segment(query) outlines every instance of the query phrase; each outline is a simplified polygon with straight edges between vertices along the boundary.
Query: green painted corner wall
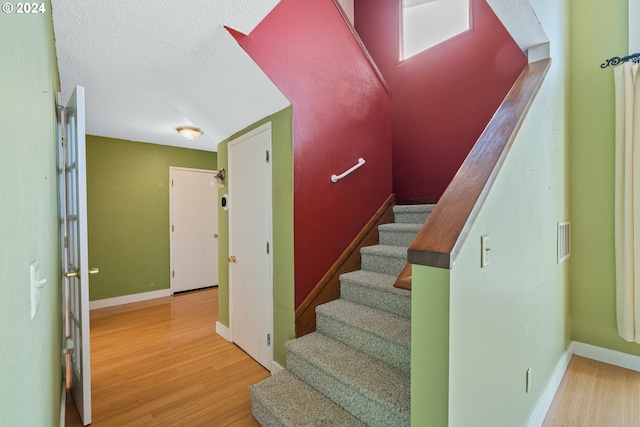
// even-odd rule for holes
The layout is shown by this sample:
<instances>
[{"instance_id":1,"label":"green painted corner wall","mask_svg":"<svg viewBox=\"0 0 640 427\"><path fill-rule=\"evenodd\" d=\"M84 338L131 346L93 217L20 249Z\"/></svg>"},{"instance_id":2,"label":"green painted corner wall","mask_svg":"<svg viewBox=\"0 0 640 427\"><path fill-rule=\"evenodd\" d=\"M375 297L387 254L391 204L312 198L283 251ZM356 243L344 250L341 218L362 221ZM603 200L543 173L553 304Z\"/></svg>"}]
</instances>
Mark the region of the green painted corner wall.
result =
<instances>
[{"instance_id":1,"label":"green painted corner wall","mask_svg":"<svg viewBox=\"0 0 640 427\"><path fill-rule=\"evenodd\" d=\"M450 270L416 265L412 265L412 276L411 359L411 425L423 427L439 427L448 426L449 394L449 359L450 293Z\"/></svg>"},{"instance_id":2,"label":"green painted corner wall","mask_svg":"<svg viewBox=\"0 0 640 427\"><path fill-rule=\"evenodd\" d=\"M228 170L228 142L270 121L272 128L272 199L273 219L273 302L274 360L283 367L286 362L284 343L295 336L294 281L293 214L293 155L292 108L289 107L260 121L233 135L218 145L218 166ZM219 323L229 328L229 283L228 254L229 240L228 212L222 209L219 204L219 316ZM227 191L226 187L219 190L219 200Z\"/></svg>"},{"instance_id":3,"label":"green painted corner wall","mask_svg":"<svg viewBox=\"0 0 640 427\"><path fill-rule=\"evenodd\" d=\"M166 289L170 289L169 180L169 166L216 170L217 164L217 153L199 150L165 146L87 135L87 179L89 262L91 266L100 268L100 274L91 276L90 299L92 301Z\"/></svg>"},{"instance_id":4,"label":"green painted corner wall","mask_svg":"<svg viewBox=\"0 0 640 427\"><path fill-rule=\"evenodd\" d=\"M58 225L57 176L56 95L59 87L50 2L45 0L46 13L34 15L0 14L0 113L0 201L0 231L0 287L3 293L0 302L0 336L3 342L0 346L0 426L51 426L59 424L62 383L60 279ZM41 277L47 279L46 287L41 293L40 307L34 319L30 318L30 281L29 266L34 260L40 263Z\"/></svg>"},{"instance_id":5,"label":"green painted corner wall","mask_svg":"<svg viewBox=\"0 0 640 427\"><path fill-rule=\"evenodd\" d=\"M569 262L557 264L557 224L569 218L568 154L569 60L569 0L530 0L551 42L551 68L474 222L470 227L448 278L450 294L440 294L437 298L450 303L449 351L448 367L448 423L443 425L462 427L525 426L541 415L536 411L564 356L570 340L568 290ZM423 426L430 416L424 404L436 391L423 384L435 368L414 352L427 352L423 344L412 349L412 425ZM413 284L414 314L427 304L435 291L421 289L435 286L441 288L447 277L434 277L434 273L418 269ZM490 236L490 265L480 268L480 242L483 235ZM419 334L429 324L416 318L412 320L412 335ZM526 391L526 373L529 368L532 373L531 389Z\"/></svg>"},{"instance_id":6,"label":"green painted corner wall","mask_svg":"<svg viewBox=\"0 0 640 427\"><path fill-rule=\"evenodd\" d=\"M617 333L614 243L614 187L615 121L613 66L602 70L599 65L612 56L625 56L628 52L628 0L613 0L605 2L594 0L572 0L571 27L571 96L570 201L572 236L571 248L570 295L573 340L640 356L640 345L624 341Z\"/></svg>"}]
</instances>

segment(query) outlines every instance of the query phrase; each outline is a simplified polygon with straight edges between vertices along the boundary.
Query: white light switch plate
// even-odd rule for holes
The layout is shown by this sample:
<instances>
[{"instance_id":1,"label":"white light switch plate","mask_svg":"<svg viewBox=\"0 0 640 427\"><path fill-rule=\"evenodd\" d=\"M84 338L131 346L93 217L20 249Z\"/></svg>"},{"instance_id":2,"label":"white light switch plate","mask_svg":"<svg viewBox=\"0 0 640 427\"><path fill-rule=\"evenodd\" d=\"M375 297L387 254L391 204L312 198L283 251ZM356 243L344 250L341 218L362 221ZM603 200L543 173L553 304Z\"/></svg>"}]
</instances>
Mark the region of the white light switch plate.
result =
<instances>
[{"instance_id":1,"label":"white light switch plate","mask_svg":"<svg viewBox=\"0 0 640 427\"><path fill-rule=\"evenodd\" d=\"M39 293L37 285L39 278L40 271L39 270L39 264L35 261L29 265L30 271L30 289L31 311L30 318L32 319L35 317L39 301Z\"/></svg>"},{"instance_id":2,"label":"white light switch plate","mask_svg":"<svg viewBox=\"0 0 640 427\"><path fill-rule=\"evenodd\" d=\"M30 317L32 320L35 316L38 308L40 304L40 290L45 287L46 279L40 279L40 267L39 262L35 261L30 264L30 294L31 306Z\"/></svg>"},{"instance_id":3,"label":"white light switch plate","mask_svg":"<svg viewBox=\"0 0 640 427\"><path fill-rule=\"evenodd\" d=\"M481 268L483 268L489 265L489 253L491 249L489 245L489 235L484 235L482 236L481 237Z\"/></svg>"}]
</instances>

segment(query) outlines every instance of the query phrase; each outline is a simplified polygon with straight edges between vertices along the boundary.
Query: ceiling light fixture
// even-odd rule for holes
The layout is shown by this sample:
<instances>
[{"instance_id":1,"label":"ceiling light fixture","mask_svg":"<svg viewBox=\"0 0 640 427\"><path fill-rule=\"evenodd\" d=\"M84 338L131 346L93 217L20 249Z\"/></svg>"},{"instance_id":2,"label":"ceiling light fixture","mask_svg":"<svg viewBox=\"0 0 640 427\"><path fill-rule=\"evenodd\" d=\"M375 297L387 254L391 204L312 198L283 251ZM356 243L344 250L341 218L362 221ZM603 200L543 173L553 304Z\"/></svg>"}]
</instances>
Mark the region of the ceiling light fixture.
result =
<instances>
[{"instance_id":1,"label":"ceiling light fixture","mask_svg":"<svg viewBox=\"0 0 640 427\"><path fill-rule=\"evenodd\" d=\"M198 138L202 135L203 132L198 128L189 126L181 126L183 127L178 127L176 130L185 138L190 141L194 140Z\"/></svg>"}]
</instances>

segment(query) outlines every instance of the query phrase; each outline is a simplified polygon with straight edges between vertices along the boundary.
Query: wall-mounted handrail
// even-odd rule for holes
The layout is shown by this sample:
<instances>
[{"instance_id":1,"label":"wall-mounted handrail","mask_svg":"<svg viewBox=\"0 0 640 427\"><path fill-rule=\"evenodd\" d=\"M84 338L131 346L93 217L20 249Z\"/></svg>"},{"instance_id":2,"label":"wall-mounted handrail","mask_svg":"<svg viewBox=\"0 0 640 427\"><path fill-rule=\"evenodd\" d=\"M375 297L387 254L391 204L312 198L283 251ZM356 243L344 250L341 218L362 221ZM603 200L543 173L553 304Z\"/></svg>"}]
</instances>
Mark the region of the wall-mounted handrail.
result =
<instances>
[{"instance_id":1,"label":"wall-mounted handrail","mask_svg":"<svg viewBox=\"0 0 640 427\"><path fill-rule=\"evenodd\" d=\"M339 175L335 175L335 174L331 176L331 180L334 184L335 183L339 180L345 177L360 167L365 164L365 160L362 158L358 158L358 163L343 173Z\"/></svg>"},{"instance_id":2,"label":"wall-mounted handrail","mask_svg":"<svg viewBox=\"0 0 640 427\"><path fill-rule=\"evenodd\" d=\"M485 199L529 109L539 89L550 66L550 59L527 64L516 82L474 146L431 214L408 249L408 263L440 268L451 269L468 231Z\"/></svg>"}]
</instances>

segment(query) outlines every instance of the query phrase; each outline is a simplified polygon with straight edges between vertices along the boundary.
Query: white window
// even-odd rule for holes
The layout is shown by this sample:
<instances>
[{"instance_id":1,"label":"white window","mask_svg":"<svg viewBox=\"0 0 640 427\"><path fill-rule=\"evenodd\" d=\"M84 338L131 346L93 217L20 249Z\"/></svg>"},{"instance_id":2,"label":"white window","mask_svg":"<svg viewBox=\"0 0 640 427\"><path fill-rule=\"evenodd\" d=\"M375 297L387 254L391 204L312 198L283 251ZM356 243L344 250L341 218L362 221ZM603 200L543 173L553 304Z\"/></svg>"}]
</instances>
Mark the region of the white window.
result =
<instances>
[{"instance_id":1,"label":"white window","mask_svg":"<svg viewBox=\"0 0 640 427\"><path fill-rule=\"evenodd\" d=\"M408 58L446 40L470 29L470 9L469 0L402 0L402 36L401 61Z\"/></svg>"}]
</instances>

